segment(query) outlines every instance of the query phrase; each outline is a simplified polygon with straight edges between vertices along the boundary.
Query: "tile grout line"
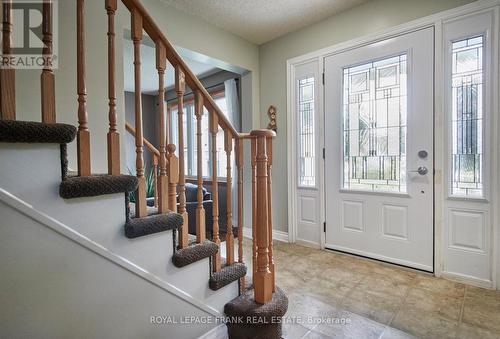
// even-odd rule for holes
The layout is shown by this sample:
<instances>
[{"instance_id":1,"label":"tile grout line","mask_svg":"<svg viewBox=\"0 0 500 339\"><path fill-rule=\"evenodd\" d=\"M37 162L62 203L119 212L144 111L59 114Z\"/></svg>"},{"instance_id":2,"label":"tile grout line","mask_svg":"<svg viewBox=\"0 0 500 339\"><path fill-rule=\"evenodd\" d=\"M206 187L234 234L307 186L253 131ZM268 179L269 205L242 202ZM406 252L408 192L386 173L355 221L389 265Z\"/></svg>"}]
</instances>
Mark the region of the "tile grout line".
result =
<instances>
[{"instance_id":1,"label":"tile grout line","mask_svg":"<svg viewBox=\"0 0 500 339\"><path fill-rule=\"evenodd\" d=\"M465 300L468 288L468 287L465 283L464 285L464 293L463 297L460 311L456 329L455 332L455 338L458 338L459 333L460 329L460 324L462 324L463 315L465 306Z\"/></svg>"},{"instance_id":2,"label":"tile grout line","mask_svg":"<svg viewBox=\"0 0 500 339\"><path fill-rule=\"evenodd\" d=\"M304 335L299 338L300 339L307 338L305 337L311 333L315 332L316 333L314 330L317 326L318 328L318 325L315 325L314 327L310 329L309 328L305 328L308 329Z\"/></svg>"},{"instance_id":3,"label":"tile grout line","mask_svg":"<svg viewBox=\"0 0 500 339\"><path fill-rule=\"evenodd\" d=\"M348 295L365 280L370 274L370 272L366 273L364 273L363 276L358 283L355 284L344 296L341 300L340 305L342 307L344 306L344 302ZM379 337L379 339L381 338L386 331L388 326L388 324L384 324L384 328ZM358 314L353 312L355 314L361 316L363 316Z\"/></svg>"},{"instance_id":4,"label":"tile grout line","mask_svg":"<svg viewBox=\"0 0 500 339\"><path fill-rule=\"evenodd\" d=\"M408 289L402 299L402 300L400 304L389 321L384 329L384 330L379 337L379 339L382 338L382 337L387 330L388 328L392 328L391 325L393 321L399 313L403 307L410 292L413 287L415 287L416 275L411 281L408 287Z\"/></svg>"},{"instance_id":5,"label":"tile grout line","mask_svg":"<svg viewBox=\"0 0 500 339\"><path fill-rule=\"evenodd\" d=\"M465 300L468 288L467 285L464 285L464 295L462 301L459 317L458 322L461 323L463 318L463 314L465 306Z\"/></svg>"},{"instance_id":6,"label":"tile grout line","mask_svg":"<svg viewBox=\"0 0 500 339\"><path fill-rule=\"evenodd\" d=\"M366 273L364 273L363 272L362 277L356 284L351 287L348 291L341 299L339 303L339 306L343 307L344 306L344 302L348 295L350 295L354 289L358 287L368 276L370 274Z\"/></svg>"}]
</instances>

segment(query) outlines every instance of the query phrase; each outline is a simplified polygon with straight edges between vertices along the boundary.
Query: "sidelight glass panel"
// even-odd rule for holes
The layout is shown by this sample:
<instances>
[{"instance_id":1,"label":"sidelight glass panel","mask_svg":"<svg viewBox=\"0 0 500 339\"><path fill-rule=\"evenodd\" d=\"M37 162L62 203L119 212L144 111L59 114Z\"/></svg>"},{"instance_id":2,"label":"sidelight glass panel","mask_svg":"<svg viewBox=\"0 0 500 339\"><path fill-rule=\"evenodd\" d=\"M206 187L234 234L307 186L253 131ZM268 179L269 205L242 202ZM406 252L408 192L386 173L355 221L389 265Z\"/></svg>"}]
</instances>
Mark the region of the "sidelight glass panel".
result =
<instances>
[{"instance_id":1,"label":"sidelight glass panel","mask_svg":"<svg viewBox=\"0 0 500 339\"><path fill-rule=\"evenodd\" d=\"M452 45L452 172L452 195L483 196L483 176L482 171L483 161L483 57L483 36L456 41Z\"/></svg>"},{"instance_id":2,"label":"sidelight glass panel","mask_svg":"<svg viewBox=\"0 0 500 339\"><path fill-rule=\"evenodd\" d=\"M315 95L314 91L315 81L314 77L310 76L298 80L298 132L299 138L298 142L299 154L298 158L299 162L298 175L299 173L299 186L308 187L313 187L316 185L315 152ZM358 82L362 83L361 78Z\"/></svg>"},{"instance_id":3,"label":"sidelight glass panel","mask_svg":"<svg viewBox=\"0 0 500 339\"><path fill-rule=\"evenodd\" d=\"M344 160L343 187L347 189L356 189L374 191L397 192L406 192L406 116L407 112L406 99L407 76L406 71L406 54L396 56L344 69L343 78L343 98Z\"/></svg>"}]
</instances>

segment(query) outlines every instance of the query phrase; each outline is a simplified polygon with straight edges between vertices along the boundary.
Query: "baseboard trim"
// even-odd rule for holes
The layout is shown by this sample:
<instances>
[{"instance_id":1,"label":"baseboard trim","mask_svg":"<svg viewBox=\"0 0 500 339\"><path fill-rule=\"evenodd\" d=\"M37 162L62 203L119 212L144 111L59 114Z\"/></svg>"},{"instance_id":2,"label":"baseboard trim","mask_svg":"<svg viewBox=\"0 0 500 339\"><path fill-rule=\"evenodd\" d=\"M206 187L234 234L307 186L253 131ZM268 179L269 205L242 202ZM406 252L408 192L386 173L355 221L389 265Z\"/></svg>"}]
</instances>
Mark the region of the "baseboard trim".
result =
<instances>
[{"instance_id":1,"label":"baseboard trim","mask_svg":"<svg viewBox=\"0 0 500 339\"><path fill-rule=\"evenodd\" d=\"M287 232L276 230L273 229L273 240L284 242L289 242L289 237L288 232ZM243 236L246 238L252 239L252 229L249 227L243 227Z\"/></svg>"},{"instance_id":2,"label":"baseboard trim","mask_svg":"<svg viewBox=\"0 0 500 339\"><path fill-rule=\"evenodd\" d=\"M442 271L440 276L443 278L461 283L462 283L482 288L491 289L496 289L495 285L494 285L493 281L481 279L474 277L457 273L450 272L446 272Z\"/></svg>"}]
</instances>

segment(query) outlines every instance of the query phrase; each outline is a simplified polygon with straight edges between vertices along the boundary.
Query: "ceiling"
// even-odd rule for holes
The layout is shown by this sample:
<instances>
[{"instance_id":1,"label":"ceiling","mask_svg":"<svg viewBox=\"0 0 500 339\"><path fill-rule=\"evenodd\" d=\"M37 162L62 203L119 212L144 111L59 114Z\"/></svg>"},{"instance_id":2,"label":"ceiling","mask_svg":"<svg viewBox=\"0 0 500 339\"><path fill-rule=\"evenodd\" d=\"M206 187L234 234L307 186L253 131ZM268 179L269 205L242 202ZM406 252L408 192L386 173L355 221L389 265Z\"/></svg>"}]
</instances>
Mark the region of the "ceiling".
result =
<instances>
[{"instance_id":1,"label":"ceiling","mask_svg":"<svg viewBox=\"0 0 500 339\"><path fill-rule=\"evenodd\" d=\"M141 91L144 93L157 93L158 89L158 74L156 66L155 48L143 44L141 47ZM135 88L133 61L133 41L124 38L124 87L125 91L133 92ZM198 62L185 57L183 58L195 75L201 78L215 73L221 70L212 65ZM167 68L165 72L165 88L168 88L174 85L174 70L172 66L167 63Z\"/></svg>"},{"instance_id":2,"label":"ceiling","mask_svg":"<svg viewBox=\"0 0 500 339\"><path fill-rule=\"evenodd\" d=\"M223 29L240 36L247 40L257 44L262 44L285 34L316 22L352 7L364 3L370 0L202 0L160 0L165 3L185 12L198 17Z\"/></svg>"}]
</instances>

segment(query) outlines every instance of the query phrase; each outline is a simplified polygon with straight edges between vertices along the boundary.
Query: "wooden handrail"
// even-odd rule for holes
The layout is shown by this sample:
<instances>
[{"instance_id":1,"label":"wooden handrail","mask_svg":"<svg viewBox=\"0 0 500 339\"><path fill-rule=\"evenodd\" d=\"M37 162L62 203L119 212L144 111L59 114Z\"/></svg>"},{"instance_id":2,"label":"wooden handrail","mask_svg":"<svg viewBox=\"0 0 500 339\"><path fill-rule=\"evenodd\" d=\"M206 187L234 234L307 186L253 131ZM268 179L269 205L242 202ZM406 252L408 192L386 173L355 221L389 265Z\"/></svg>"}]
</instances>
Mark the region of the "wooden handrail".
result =
<instances>
[{"instance_id":1,"label":"wooden handrail","mask_svg":"<svg viewBox=\"0 0 500 339\"><path fill-rule=\"evenodd\" d=\"M145 138L144 139L144 144L149 151L159 158L160 157L160 153L158 149ZM134 128L130 123L126 122L125 125L126 129L129 133L135 137L136 137L136 132Z\"/></svg>"},{"instance_id":2,"label":"wooden handrail","mask_svg":"<svg viewBox=\"0 0 500 339\"><path fill-rule=\"evenodd\" d=\"M143 21L143 28L149 36L155 43L160 42L165 46L167 58L174 68L178 66L181 68L185 76L185 80L187 84L193 92L199 91L203 97L204 104L208 111L215 111L219 119L219 123L223 129L229 130L233 138L238 138L239 133L233 126L217 105L208 92L196 76L190 69L179 54L175 50L173 46L165 36L144 7L138 0L122 0L122 2L131 12L136 11L139 13Z\"/></svg>"}]
</instances>

